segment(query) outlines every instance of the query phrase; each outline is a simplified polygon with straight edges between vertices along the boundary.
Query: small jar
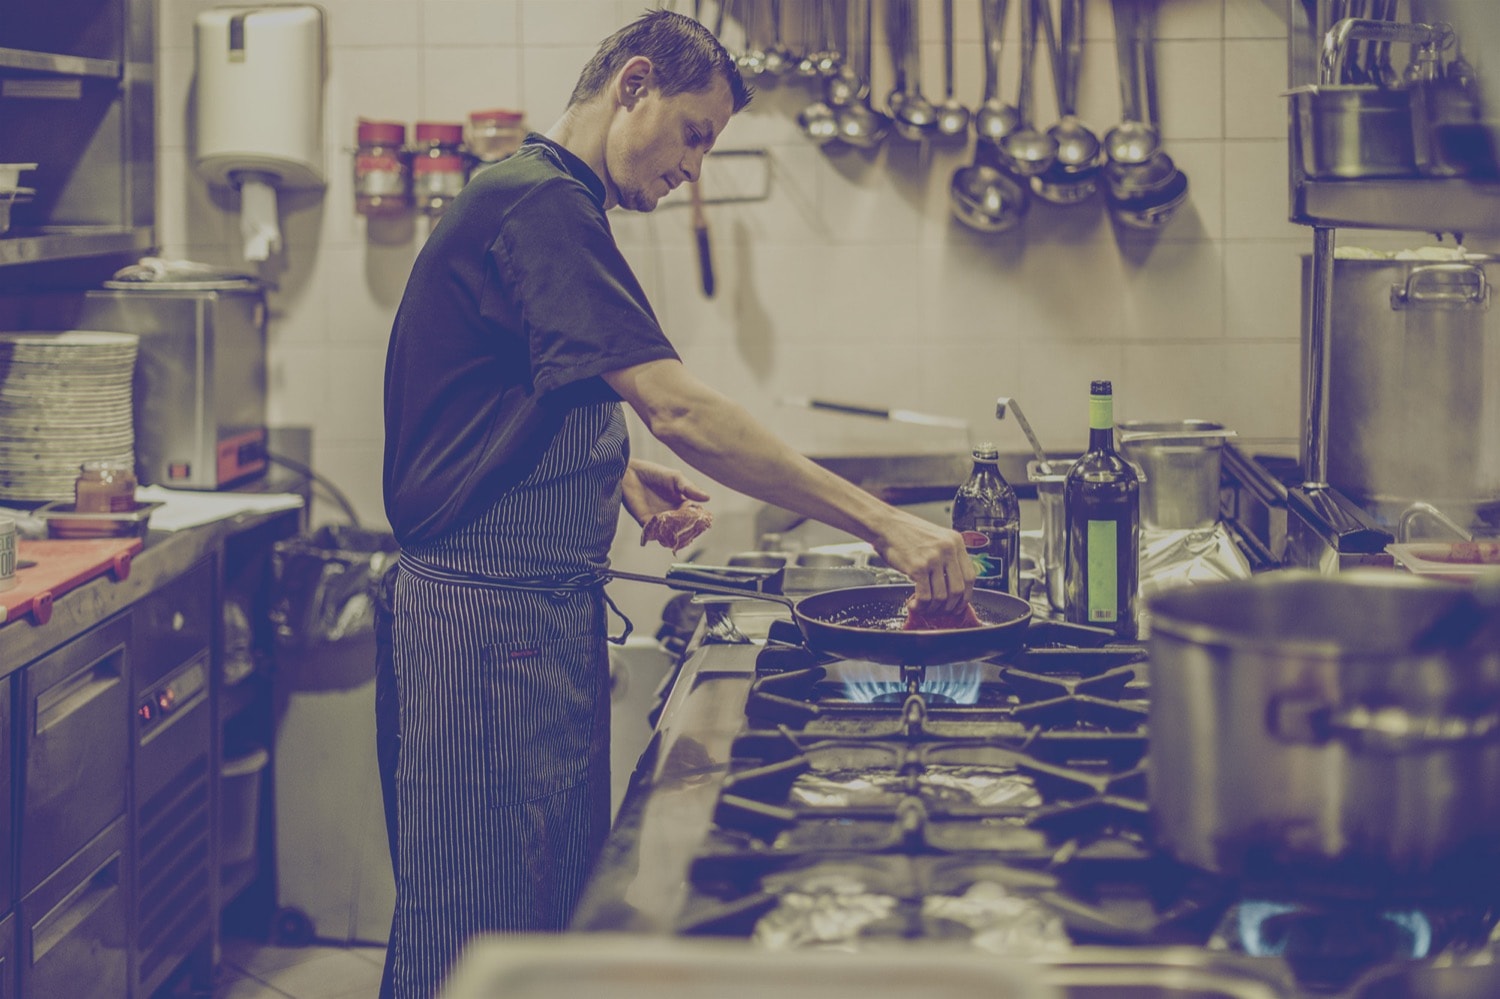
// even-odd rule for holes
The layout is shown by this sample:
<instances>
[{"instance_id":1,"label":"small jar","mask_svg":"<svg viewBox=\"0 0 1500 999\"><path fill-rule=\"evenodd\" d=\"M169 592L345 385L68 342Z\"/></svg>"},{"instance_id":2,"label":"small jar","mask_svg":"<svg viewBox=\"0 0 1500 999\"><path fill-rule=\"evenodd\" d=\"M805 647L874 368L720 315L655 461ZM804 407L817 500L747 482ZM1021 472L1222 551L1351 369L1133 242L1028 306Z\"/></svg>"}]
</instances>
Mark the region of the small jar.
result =
<instances>
[{"instance_id":1,"label":"small jar","mask_svg":"<svg viewBox=\"0 0 1500 999\"><path fill-rule=\"evenodd\" d=\"M358 123L354 168L354 186L357 212L368 216L398 214L411 208L411 176L404 147L406 132L404 124L360 119Z\"/></svg>"},{"instance_id":2,"label":"small jar","mask_svg":"<svg viewBox=\"0 0 1500 999\"><path fill-rule=\"evenodd\" d=\"M469 151L480 163L485 164L496 162L516 151L520 146L525 134L524 114L504 108L472 112L469 116L467 142Z\"/></svg>"},{"instance_id":3,"label":"small jar","mask_svg":"<svg viewBox=\"0 0 1500 999\"><path fill-rule=\"evenodd\" d=\"M82 463L75 485L75 508L76 512L105 513L130 512L134 510L137 481L132 464L111 460L91 460Z\"/></svg>"},{"instance_id":4,"label":"small jar","mask_svg":"<svg viewBox=\"0 0 1500 999\"><path fill-rule=\"evenodd\" d=\"M456 123L419 122L416 126L416 142L412 164L414 196L417 206L424 212L433 216L441 215L467 181L468 156L463 146L463 125Z\"/></svg>"}]
</instances>

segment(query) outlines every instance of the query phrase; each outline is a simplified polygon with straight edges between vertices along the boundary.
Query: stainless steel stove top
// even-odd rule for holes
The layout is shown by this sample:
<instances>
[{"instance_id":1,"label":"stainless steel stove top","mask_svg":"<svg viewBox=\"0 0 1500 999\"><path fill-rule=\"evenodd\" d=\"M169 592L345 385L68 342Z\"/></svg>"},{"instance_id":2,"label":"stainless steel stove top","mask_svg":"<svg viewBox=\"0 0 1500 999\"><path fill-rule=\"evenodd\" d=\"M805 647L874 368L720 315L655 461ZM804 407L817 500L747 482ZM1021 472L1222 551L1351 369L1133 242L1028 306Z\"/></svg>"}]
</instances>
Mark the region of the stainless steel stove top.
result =
<instances>
[{"instance_id":1,"label":"stainless steel stove top","mask_svg":"<svg viewBox=\"0 0 1500 999\"><path fill-rule=\"evenodd\" d=\"M1148 667L1141 646L1070 648L1043 639L1008 660L929 668L919 689L901 683L894 668L822 659L778 642L704 646L687 659L575 921L575 929L745 941L767 951L825 947L850 949L958 941L1001 957L1088 964L1127 948L1132 965L1191 954L1204 964L1243 961L1281 989L1263 995L1355 997L1385 969L1384 998L1418 993L1394 980L1486 958L1500 892L1464 900L1384 898L1345 884L1327 892L1305 884L1242 884L1177 863L1153 850L1146 787ZM1142 993L1143 997L1233 995L1232 990ZM1453 976L1478 974L1454 967L1444 987L1465 988Z\"/></svg>"}]
</instances>

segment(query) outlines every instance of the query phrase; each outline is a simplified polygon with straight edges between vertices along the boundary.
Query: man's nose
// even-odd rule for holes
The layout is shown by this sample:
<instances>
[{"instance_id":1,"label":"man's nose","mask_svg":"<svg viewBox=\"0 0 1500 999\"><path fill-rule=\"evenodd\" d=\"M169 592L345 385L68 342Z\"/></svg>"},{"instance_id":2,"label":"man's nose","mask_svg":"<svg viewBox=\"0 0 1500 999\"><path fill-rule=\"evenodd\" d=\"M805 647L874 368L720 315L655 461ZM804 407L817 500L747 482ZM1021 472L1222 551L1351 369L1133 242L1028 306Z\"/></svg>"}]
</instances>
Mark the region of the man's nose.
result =
<instances>
[{"instance_id":1,"label":"man's nose","mask_svg":"<svg viewBox=\"0 0 1500 999\"><path fill-rule=\"evenodd\" d=\"M690 182L696 182L700 178L704 154L700 152L696 153L690 152L681 165L681 169Z\"/></svg>"}]
</instances>

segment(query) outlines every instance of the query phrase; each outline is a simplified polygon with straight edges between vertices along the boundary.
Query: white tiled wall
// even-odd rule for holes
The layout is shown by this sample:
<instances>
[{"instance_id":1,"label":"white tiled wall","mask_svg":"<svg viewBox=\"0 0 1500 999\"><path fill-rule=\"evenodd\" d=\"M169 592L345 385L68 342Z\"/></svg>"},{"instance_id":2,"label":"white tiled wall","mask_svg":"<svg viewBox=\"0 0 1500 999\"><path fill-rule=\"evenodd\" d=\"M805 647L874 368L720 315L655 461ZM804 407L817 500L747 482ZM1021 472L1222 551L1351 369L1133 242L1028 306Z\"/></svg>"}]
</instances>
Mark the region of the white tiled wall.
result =
<instances>
[{"instance_id":1,"label":"white tiled wall","mask_svg":"<svg viewBox=\"0 0 1500 999\"><path fill-rule=\"evenodd\" d=\"M799 134L795 117L812 92L803 84L767 85L724 134L720 147L764 149L766 160L711 160L703 183L709 196L770 190L768 200L709 206L719 292L710 302L699 291L689 218L679 195L650 216L613 215L619 237L686 362L806 451L823 452L966 449L963 434L820 414L777 405L784 396L810 395L960 416L1007 449L1025 448L1016 425L992 420L996 395L1019 399L1045 444L1058 450L1083 444L1089 378L1113 377L1120 418L1216 418L1250 437L1294 437L1297 429L1298 257L1311 247L1310 231L1287 224L1284 0L1162 0L1157 51L1166 147L1191 179L1191 201L1155 239L1116 233L1099 203L1065 210L1037 203L1019 232L983 238L949 219L947 181L969 152L891 142L877 155L818 149ZM349 493L365 520L379 523L380 393L385 337L426 220L369 223L353 211L350 152L357 117L460 120L470 109L524 107L533 127L547 128L563 108L579 68L602 37L641 10L646 0L323 0L330 26L326 113L327 191L285 198L286 260L265 270L280 286L273 296L271 413L274 422L315 427L315 464ZM208 191L191 170L192 19L211 0L160 0L160 225L166 254L239 264L233 195ZM1120 117L1108 0L1088 0L1080 114L1101 132ZM983 87L977 0L958 0L957 95L972 105ZM942 95L940 0L921 0L923 90ZM1017 2L1011 5L1001 93L1015 95ZM1043 61L1037 119L1049 123L1055 106ZM890 62L877 37L875 92L891 88ZM787 35L799 38L803 0L785 0ZM636 428L638 454L662 455ZM720 510L746 510L751 504L720 496Z\"/></svg>"}]
</instances>

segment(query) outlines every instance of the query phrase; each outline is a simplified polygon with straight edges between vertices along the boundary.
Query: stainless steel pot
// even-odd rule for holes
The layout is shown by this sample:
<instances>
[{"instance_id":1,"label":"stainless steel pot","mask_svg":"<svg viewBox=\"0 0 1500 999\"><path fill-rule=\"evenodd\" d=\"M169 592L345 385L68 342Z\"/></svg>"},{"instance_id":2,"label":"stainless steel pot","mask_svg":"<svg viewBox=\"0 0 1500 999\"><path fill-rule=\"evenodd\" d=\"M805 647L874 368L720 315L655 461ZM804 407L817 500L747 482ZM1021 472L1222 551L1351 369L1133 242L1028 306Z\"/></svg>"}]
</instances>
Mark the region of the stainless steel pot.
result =
<instances>
[{"instance_id":1,"label":"stainless steel pot","mask_svg":"<svg viewBox=\"0 0 1500 999\"><path fill-rule=\"evenodd\" d=\"M1302 169L1308 177L1318 179L1356 179L1415 176L1417 172L1410 93L1404 89L1388 89L1366 85L1303 86L1290 92Z\"/></svg>"},{"instance_id":2,"label":"stainless steel pot","mask_svg":"<svg viewBox=\"0 0 1500 999\"><path fill-rule=\"evenodd\" d=\"M1211 528L1219 519L1221 455L1224 442L1237 434L1218 423L1192 419L1175 421L1127 421L1118 426L1118 438L1126 458L1140 467L1144 473L1141 489L1141 509L1143 526L1155 529L1187 530Z\"/></svg>"},{"instance_id":3,"label":"stainless steel pot","mask_svg":"<svg viewBox=\"0 0 1500 999\"><path fill-rule=\"evenodd\" d=\"M1491 308L1491 285L1500 275L1500 264L1494 256L1472 255L1453 260L1335 259L1328 344L1328 482L1355 499L1394 506L1421 500L1461 509L1500 499L1500 311ZM1303 301L1311 294L1311 257L1303 259ZM1310 333L1304 322L1304 346Z\"/></svg>"},{"instance_id":4,"label":"stainless steel pot","mask_svg":"<svg viewBox=\"0 0 1500 999\"><path fill-rule=\"evenodd\" d=\"M1149 794L1159 843L1172 854L1194 865L1231 874L1301 865L1406 875L1461 868L1463 858L1500 844L1500 636L1492 633L1460 652L1418 654L1407 651L1426 627L1459 601L1464 589L1385 571L1352 572L1335 578L1290 569L1241 580L1166 591L1152 599Z\"/></svg>"}]
</instances>

